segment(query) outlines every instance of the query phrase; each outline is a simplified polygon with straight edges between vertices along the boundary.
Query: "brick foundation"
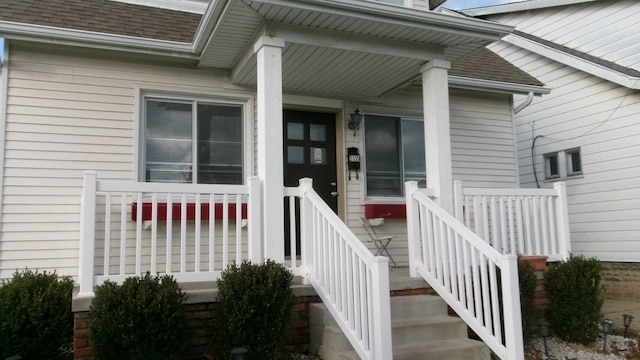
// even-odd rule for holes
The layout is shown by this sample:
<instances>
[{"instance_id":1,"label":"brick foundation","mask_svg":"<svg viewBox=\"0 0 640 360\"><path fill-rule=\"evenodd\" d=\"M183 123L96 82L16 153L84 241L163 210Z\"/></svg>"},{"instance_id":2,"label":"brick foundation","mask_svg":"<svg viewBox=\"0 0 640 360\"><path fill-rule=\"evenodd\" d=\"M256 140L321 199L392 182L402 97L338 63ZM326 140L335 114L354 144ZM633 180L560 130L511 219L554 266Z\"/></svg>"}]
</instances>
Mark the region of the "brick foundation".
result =
<instances>
[{"instance_id":1,"label":"brick foundation","mask_svg":"<svg viewBox=\"0 0 640 360\"><path fill-rule=\"evenodd\" d=\"M192 360L215 359L214 352L214 346L211 342L211 336L208 329L212 327L215 320L215 309L216 305L213 301L206 303L185 304L184 309L187 319L186 348L182 358ZM309 304L321 302L318 296L311 296L298 296L298 301L292 312L289 334L289 349L294 352L305 353L309 351ZM94 354L89 338L89 311L74 312L74 360L93 360Z\"/></svg>"}]
</instances>

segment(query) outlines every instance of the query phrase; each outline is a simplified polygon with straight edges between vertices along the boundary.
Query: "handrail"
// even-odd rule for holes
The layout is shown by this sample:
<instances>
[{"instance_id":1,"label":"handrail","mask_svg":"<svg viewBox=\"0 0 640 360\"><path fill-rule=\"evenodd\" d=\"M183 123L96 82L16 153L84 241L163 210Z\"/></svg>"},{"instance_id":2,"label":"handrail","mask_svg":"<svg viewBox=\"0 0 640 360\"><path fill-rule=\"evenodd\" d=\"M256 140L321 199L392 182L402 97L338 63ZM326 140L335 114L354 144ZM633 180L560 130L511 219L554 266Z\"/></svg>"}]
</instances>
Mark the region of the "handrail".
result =
<instances>
[{"instance_id":1,"label":"handrail","mask_svg":"<svg viewBox=\"0 0 640 360\"><path fill-rule=\"evenodd\" d=\"M410 276L415 277L422 276L429 284L467 324L491 349L500 359L519 360L524 358L517 263L517 256L501 254L419 190L416 182L407 182L406 187L407 217L409 248Z\"/></svg>"},{"instance_id":2,"label":"handrail","mask_svg":"<svg viewBox=\"0 0 640 360\"><path fill-rule=\"evenodd\" d=\"M562 182L555 183L553 189L514 189L492 188L463 188L461 181L454 181L455 214L456 218L481 237L499 252L517 255L541 255L546 256L551 260L566 260L569 256L571 250L566 193L566 185Z\"/></svg>"},{"instance_id":3,"label":"handrail","mask_svg":"<svg viewBox=\"0 0 640 360\"><path fill-rule=\"evenodd\" d=\"M302 265L306 272L308 281L312 285L335 320L358 354L362 359L381 360L391 360L392 355L389 280L388 258L374 256L320 197L313 189L311 179L300 179L301 211L300 222L301 227Z\"/></svg>"},{"instance_id":4,"label":"handrail","mask_svg":"<svg viewBox=\"0 0 640 360\"><path fill-rule=\"evenodd\" d=\"M259 177L250 177L245 185L179 184L115 182L98 181L96 171L85 171L82 195L80 244L79 297L93 297L93 286L105 280L121 282L130 276L135 276L147 271L153 273L170 274L181 282L210 281L217 278L231 261L240 262L244 260L259 262L263 260L261 237L261 187ZM97 260L100 267L95 266Z\"/></svg>"}]
</instances>

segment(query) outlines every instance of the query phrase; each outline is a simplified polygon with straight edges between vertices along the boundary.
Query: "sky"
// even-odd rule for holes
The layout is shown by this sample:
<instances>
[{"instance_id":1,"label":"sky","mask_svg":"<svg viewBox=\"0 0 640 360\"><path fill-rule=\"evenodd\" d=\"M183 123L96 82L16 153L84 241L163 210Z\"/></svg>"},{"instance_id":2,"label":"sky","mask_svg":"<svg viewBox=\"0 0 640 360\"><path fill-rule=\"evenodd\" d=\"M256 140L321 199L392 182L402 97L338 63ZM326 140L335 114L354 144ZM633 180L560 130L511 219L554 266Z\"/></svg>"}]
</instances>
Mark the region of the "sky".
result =
<instances>
[{"instance_id":1,"label":"sky","mask_svg":"<svg viewBox=\"0 0 640 360\"><path fill-rule=\"evenodd\" d=\"M441 6L443 7L455 10L459 10L463 9L480 7L496 5L520 1L522 0L448 0Z\"/></svg>"}]
</instances>

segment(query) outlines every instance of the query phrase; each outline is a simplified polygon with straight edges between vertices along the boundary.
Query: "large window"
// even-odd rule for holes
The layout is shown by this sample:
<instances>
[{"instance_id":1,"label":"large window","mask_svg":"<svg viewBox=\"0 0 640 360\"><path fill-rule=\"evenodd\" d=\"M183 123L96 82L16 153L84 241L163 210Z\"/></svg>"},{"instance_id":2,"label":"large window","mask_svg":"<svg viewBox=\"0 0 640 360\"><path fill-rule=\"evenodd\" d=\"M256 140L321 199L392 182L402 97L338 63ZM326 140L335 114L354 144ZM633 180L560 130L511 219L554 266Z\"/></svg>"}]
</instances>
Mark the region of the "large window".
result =
<instances>
[{"instance_id":1,"label":"large window","mask_svg":"<svg viewBox=\"0 0 640 360\"><path fill-rule=\"evenodd\" d=\"M404 182L409 181L418 181L420 187L426 187L425 143L424 136L424 122L420 120L385 116L365 115L365 144L366 178L366 191L367 197L401 197L404 193Z\"/></svg>"},{"instance_id":2,"label":"large window","mask_svg":"<svg viewBox=\"0 0 640 360\"><path fill-rule=\"evenodd\" d=\"M144 101L143 171L144 181L153 182L239 184L243 183L243 132L242 128L243 108L241 104L220 103L204 101L169 99L146 97Z\"/></svg>"}]
</instances>

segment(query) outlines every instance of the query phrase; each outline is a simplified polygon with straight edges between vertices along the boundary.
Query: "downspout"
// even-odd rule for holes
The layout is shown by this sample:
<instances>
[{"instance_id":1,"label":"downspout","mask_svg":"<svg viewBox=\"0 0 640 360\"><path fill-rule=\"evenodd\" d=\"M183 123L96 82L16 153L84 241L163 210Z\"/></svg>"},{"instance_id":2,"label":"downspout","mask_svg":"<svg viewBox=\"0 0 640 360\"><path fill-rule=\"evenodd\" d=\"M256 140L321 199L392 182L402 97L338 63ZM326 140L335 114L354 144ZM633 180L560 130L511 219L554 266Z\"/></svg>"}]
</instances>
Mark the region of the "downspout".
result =
<instances>
[{"instance_id":1,"label":"downspout","mask_svg":"<svg viewBox=\"0 0 640 360\"><path fill-rule=\"evenodd\" d=\"M515 119L515 115L522 111L532 103L534 96L534 92L529 90L527 97L524 101L514 108L513 121L513 132L514 146L516 150L516 154L515 159L517 186L520 187L521 185L520 180L519 161L517 153L516 125ZM534 168L534 176L535 174L535 166ZM536 181L537 184L537 178Z\"/></svg>"},{"instance_id":2,"label":"downspout","mask_svg":"<svg viewBox=\"0 0 640 360\"><path fill-rule=\"evenodd\" d=\"M533 91L530 91L527 96L527 97L524 102L520 103L514 110L514 114L517 114L523 110L531 104L533 100L534 96L534 95Z\"/></svg>"},{"instance_id":3,"label":"downspout","mask_svg":"<svg viewBox=\"0 0 640 360\"><path fill-rule=\"evenodd\" d=\"M9 51L9 46L8 41L4 38L3 46L0 50L2 53L0 64L0 243L2 240L2 224L2 215L4 186L4 171L6 128L8 92Z\"/></svg>"}]
</instances>

